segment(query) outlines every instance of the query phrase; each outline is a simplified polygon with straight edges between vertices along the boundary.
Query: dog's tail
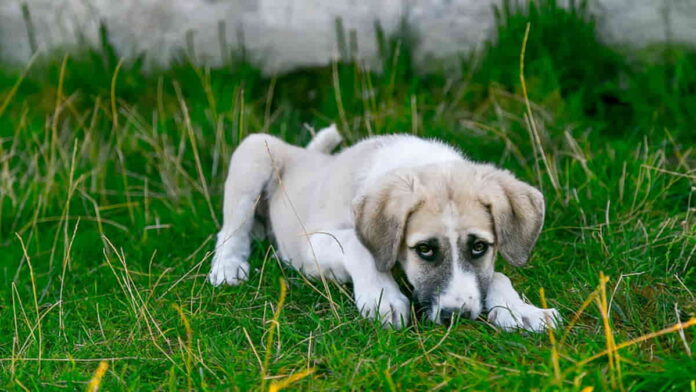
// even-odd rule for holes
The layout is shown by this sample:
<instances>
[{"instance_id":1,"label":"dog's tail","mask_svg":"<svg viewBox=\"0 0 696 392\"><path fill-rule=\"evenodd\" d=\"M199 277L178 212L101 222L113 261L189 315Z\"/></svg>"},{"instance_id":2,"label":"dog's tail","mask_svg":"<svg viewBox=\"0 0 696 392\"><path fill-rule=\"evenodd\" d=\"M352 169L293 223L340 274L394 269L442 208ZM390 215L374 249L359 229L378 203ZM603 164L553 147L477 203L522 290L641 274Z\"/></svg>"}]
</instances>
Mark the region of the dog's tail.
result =
<instances>
[{"instance_id":1,"label":"dog's tail","mask_svg":"<svg viewBox=\"0 0 696 392\"><path fill-rule=\"evenodd\" d=\"M343 140L340 134L337 129L335 124L331 124L331 125L323 129L318 132L307 146L306 149L324 153L330 154L332 150L336 148Z\"/></svg>"}]
</instances>

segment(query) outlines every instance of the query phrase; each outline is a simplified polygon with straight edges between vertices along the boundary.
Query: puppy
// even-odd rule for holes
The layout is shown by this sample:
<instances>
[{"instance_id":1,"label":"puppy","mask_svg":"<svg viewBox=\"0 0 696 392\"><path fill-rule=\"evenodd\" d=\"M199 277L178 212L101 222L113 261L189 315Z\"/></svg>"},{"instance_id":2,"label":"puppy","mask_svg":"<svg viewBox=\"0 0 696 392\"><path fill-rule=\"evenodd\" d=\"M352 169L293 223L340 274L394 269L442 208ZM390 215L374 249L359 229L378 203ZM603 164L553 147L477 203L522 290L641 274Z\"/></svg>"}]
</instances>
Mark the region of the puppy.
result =
<instances>
[{"instance_id":1,"label":"puppy","mask_svg":"<svg viewBox=\"0 0 696 392\"><path fill-rule=\"evenodd\" d=\"M377 319L398 329L409 322L409 300L401 291L392 274L397 262L401 266L419 304L425 307L429 320L447 324L454 317L474 319L487 310L489 322L506 330L518 328L540 332L558 321L556 309L540 309L522 300L505 275L493 271L498 251L514 266L525 265L542 227L545 209L543 196L537 189L517 179L509 172L468 160L457 150L440 142L404 135L371 137L335 155L329 154L342 140L334 125L319 132L307 148L295 147L267 134L253 134L244 139L232 156L224 191L223 226L218 235L209 280L213 285L237 285L248 279L251 233L257 213L266 211L278 252L284 261L310 277L324 277L352 283L356 305L363 316Z\"/></svg>"}]
</instances>

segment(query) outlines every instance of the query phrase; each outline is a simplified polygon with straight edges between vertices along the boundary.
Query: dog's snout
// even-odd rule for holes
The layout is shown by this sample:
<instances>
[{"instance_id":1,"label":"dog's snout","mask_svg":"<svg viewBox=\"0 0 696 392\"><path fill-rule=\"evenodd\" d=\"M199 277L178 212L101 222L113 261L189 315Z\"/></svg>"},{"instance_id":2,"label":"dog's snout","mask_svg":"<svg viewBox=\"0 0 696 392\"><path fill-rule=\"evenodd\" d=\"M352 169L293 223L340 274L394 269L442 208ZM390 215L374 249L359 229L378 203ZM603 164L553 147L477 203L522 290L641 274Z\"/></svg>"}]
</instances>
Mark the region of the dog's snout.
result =
<instances>
[{"instance_id":1,"label":"dog's snout","mask_svg":"<svg viewBox=\"0 0 696 392\"><path fill-rule=\"evenodd\" d=\"M471 318L471 313L469 310L458 308L445 308L440 310L440 314L439 315L441 324L450 324L454 320L458 318Z\"/></svg>"},{"instance_id":2,"label":"dog's snout","mask_svg":"<svg viewBox=\"0 0 696 392\"><path fill-rule=\"evenodd\" d=\"M455 312L454 310L450 309L442 309L440 312L440 322L443 324L450 324L452 321L453 316Z\"/></svg>"}]
</instances>

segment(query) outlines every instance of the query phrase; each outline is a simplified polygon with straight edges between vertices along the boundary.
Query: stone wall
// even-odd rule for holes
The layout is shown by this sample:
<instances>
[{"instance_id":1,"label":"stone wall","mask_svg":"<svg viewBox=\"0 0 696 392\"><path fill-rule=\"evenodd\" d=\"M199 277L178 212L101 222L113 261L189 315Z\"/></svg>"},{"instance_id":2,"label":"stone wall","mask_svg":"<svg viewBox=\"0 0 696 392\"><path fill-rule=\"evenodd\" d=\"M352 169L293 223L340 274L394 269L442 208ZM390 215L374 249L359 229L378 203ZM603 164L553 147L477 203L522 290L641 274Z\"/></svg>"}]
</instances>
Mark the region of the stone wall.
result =
<instances>
[{"instance_id":1,"label":"stone wall","mask_svg":"<svg viewBox=\"0 0 696 392\"><path fill-rule=\"evenodd\" d=\"M197 61L207 64L219 64L227 50L238 48L242 42L251 57L269 73L305 66L326 64L338 55L336 19L340 16L347 42L353 37L358 47L358 56L369 64L376 59L375 20L388 32L396 31L404 18L417 31L419 42L416 51L419 62L431 58L448 58L455 54L474 49L492 33L493 7L500 0L127 0L0 0L0 59L20 66L31 57L32 46L49 50L98 43L100 21L105 21L111 41L123 57L146 52L149 65L165 66L173 58L192 47ZM591 5L603 37L609 43L627 46L646 46L654 43L677 42L696 46L696 0L594 0ZM27 23L32 25L33 38L28 35Z\"/></svg>"}]
</instances>

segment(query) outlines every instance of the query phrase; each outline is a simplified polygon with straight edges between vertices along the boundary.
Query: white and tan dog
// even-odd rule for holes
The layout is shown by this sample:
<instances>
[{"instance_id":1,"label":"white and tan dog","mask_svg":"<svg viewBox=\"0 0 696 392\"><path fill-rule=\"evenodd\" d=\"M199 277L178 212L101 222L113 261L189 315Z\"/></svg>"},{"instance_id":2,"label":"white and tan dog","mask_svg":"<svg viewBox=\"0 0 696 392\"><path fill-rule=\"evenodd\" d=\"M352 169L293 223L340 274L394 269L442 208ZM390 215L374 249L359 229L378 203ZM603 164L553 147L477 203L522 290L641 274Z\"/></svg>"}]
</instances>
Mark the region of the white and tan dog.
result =
<instances>
[{"instance_id":1,"label":"white and tan dog","mask_svg":"<svg viewBox=\"0 0 696 392\"><path fill-rule=\"evenodd\" d=\"M458 316L474 319L487 310L489 322L504 329L521 328L540 332L550 325L555 326L558 315L555 309L540 309L523 301L504 274L494 272L494 263L498 250L513 265L520 266L526 263L542 227L545 209L543 196L537 189L490 165L471 162L455 149L440 142L404 135L371 137L335 155L329 154L342 140L336 128L332 126L319 132L307 148L293 146L267 134L253 134L244 139L232 156L224 191L223 226L219 233L209 279L212 284L238 285L248 278L251 232L256 218L265 210L281 257L295 268L312 277L324 276L342 282L352 281L356 305L363 315L397 327L408 324L410 301L400 290L391 272L398 261L413 289L418 303L426 308L429 319L443 324Z\"/></svg>"}]
</instances>

